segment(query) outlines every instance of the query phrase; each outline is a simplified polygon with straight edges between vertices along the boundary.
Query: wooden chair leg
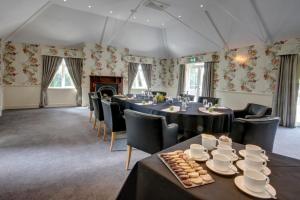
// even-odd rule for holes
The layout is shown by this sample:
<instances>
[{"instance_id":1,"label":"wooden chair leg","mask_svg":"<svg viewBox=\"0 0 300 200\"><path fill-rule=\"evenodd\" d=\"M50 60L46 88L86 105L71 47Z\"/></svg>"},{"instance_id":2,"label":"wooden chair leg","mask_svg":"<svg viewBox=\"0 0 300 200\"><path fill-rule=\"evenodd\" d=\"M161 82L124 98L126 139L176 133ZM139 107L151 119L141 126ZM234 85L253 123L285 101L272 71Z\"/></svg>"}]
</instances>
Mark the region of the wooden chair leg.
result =
<instances>
[{"instance_id":1,"label":"wooden chair leg","mask_svg":"<svg viewBox=\"0 0 300 200\"><path fill-rule=\"evenodd\" d=\"M112 151L112 149L114 142L116 133L114 132L112 132L111 135L111 140L110 151Z\"/></svg>"},{"instance_id":2,"label":"wooden chair leg","mask_svg":"<svg viewBox=\"0 0 300 200\"><path fill-rule=\"evenodd\" d=\"M103 140L106 141L107 141L107 131L106 124L103 122L104 133L103 136L104 137Z\"/></svg>"},{"instance_id":3,"label":"wooden chair leg","mask_svg":"<svg viewBox=\"0 0 300 200\"><path fill-rule=\"evenodd\" d=\"M89 122L92 122L93 111L90 111L89 118Z\"/></svg>"},{"instance_id":4,"label":"wooden chair leg","mask_svg":"<svg viewBox=\"0 0 300 200\"><path fill-rule=\"evenodd\" d=\"M127 157L126 166L126 170L128 170L131 158L132 148L131 146L127 145Z\"/></svg>"},{"instance_id":5,"label":"wooden chair leg","mask_svg":"<svg viewBox=\"0 0 300 200\"><path fill-rule=\"evenodd\" d=\"M94 130L96 127L97 119L95 117L93 126Z\"/></svg>"},{"instance_id":6,"label":"wooden chair leg","mask_svg":"<svg viewBox=\"0 0 300 200\"><path fill-rule=\"evenodd\" d=\"M100 140L101 138L101 122L100 120L98 127L98 136Z\"/></svg>"}]
</instances>

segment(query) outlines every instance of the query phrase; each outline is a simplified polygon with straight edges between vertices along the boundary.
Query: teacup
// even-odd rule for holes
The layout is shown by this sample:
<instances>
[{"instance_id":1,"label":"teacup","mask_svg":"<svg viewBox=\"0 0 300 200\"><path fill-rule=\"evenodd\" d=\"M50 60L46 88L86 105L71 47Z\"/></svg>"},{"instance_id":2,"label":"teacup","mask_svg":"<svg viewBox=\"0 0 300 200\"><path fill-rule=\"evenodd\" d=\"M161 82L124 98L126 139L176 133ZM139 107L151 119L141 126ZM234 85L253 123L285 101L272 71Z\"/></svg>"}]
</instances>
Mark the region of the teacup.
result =
<instances>
[{"instance_id":1,"label":"teacup","mask_svg":"<svg viewBox=\"0 0 300 200\"><path fill-rule=\"evenodd\" d=\"M201 134L202 141L202 145L209 150L211 150L215 148L217 144L217 140L215 136L208 134Z\"/></svg>"},{"instance_id":2,"label":"teacup","mask_svg":"<svg viewBox=\"0 0 300 200\"><path fill-rule=\"evenodd\" d=\"M215 169L219 171L227 171L229 170L231 165L232 165L232 161L231 160L228 156L221 154L216 154L214 155L213 156L213 164Z\"/></svg>"},{"instance_id":3,"label":"teacup","mask_svg":"<svg viewBox=\"0 0 300 200\"><path fill-rule=\"evenodd\" d=\"M262 173L258 171L252 170L245 170L244 173L244 185L250 190L254 192L262 192L266 190L266 185L269 184L269 178Z\"/></svg>"},{"instance_id":4,"label":"teacup","mask_svg":"<svg viewBox=\"0 0 300 200\"><path fill-rule=\"evenodd\" d=\"M224 146L218 145L217 150L217 151L219 154L223 154L231 158L233 154L236 154L236 150L234 148L233 150L231 146Z\"/></svg>"},{"instance_id":5,"label":"teacup","mask_svg":"<svg viewBox=\"0 0 300 200\"><path fill-rule=\"evenodd\" d=\"M199 144L191 144L190 147L190 156L193 158L200 158L204 156L208 151L205 147Z\"/></svg>"},{"instance_id":6,"label":"teacup","mask_svg":"<svg viewBox=\"0 0 300 200\"><path fill-rule=\"evenodd\" d=\"M260 147L256 145L251 144L247 144L245 149L246 155L253 155L265 158L266 157L265 154L265 150L264 150Z\"/></svg>"},{"instance_id":7,"label":"teacup","mask_svg":"<svg viewBox=\"0 0 300 200\"><path fill-rule=\"evenodd\" d=\"M218 146L228 146L232 147L232 140L226 142L219 139L218 142Z\"/></svg>"},{"instance_id":8,"label":"teacup","mask_svg":"<svg viewBox=\"0 0 300 200\"><path fill-rule=\"evenodd\" d=\"M261 171L266 167L267 162L263 159L260 157L252 155L246 155L245 160L245 169L249 169Z\"/></svg>"}]
</instances>

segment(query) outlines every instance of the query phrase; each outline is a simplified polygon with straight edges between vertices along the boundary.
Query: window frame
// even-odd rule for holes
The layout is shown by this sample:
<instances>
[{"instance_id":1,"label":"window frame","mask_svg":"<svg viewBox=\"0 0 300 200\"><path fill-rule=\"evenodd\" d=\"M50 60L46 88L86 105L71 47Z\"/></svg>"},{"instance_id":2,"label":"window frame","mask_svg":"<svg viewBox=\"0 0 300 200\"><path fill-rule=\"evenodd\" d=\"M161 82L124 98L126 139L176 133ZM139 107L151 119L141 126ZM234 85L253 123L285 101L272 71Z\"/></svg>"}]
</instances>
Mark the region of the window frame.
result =
<instances>
[{"instance_id":1,"label":"window frame","mask_svg":"<svg viewBox=\"0 0 300 200\"><path fill-rule=\"evenodd\" d=\"M145 78L144 73L142 69L141 63L140 65L139 63L138 70L138 71L135 77L133 82L132 87L131 89L134 90L147 90L148 88ZM134 87L138 84L135 84L135 83L138 78L139 76L141 79L141 81L143 85L142 87Z\"/></svg>"},{"instance_id":2,"label":"window frame","mask_svg":"<svg viewBox=\"0 0 300 200\"><path fill-rule=\"evenodd\" d=\"M52 80L48 88L49 89L59 89L57 90L63 89L61 90L66 89L75 89L75 87L72 79L70 75L67 67L65 61L65 59L63 59L61 63ZM51 86L51 85L55 78L57 74L61 69L61 78L62 76L61 83L61 87L57 87ZM70 79L72 86L65 86L66 78L66 76L65 78L66 72L70 77Z\"/></svg>"}]
</instances>

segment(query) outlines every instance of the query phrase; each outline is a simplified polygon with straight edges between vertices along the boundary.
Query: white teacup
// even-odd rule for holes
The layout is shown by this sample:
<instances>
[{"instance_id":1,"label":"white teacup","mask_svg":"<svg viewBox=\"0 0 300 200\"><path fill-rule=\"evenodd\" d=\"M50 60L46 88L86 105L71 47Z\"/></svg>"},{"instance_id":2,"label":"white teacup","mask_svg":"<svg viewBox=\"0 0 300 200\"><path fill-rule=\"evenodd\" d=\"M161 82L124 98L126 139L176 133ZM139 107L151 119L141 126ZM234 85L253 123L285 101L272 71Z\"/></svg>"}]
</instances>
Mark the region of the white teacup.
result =
<instances>
[{"instance_id":1,"label":"white teacup","mask_svg":"<svg viewBox=\"0 0 300 200\"><path fill-rule=\"evenodd\" d=\"M193 158L200 158L204 156L208 151L205 147L199 144L191 144L190 147L190 156Z\"/></svg>"},{"instance_id":2,"label":"white teacup","mask_svg":"<svg viewBox=\"0 0 300 200\"><path fill-rule=\"evenodd\" d=\"M201 134L202 144L203 146L209 150L211 150L215 148L217 143L217 140L215 136L208 134Z\"/></svg>"},{"instance_id":3,"label":"white teacup","mask_svg":"<svg viewBox=\"0 0 300 200\"><path fill-rule=\"evenodd\" d=\"M244 183L246 187L250 190L254 192L262 192L266 190L266 185L269 184L269 178L262 173L254 170L245 170L244 173Z\"/></svg>"},{"instance_id":4,"label":"white teacup","mask_svg":"<svg viewBox=\"0 0 300 200\"><path fill-rule=\"evenodd\" d=\"M227 156L223 154L216 154L214 155L213 156L213 164L215 169L219 171L228 171L230 168L232 164L232 160Z\"/></svg>"},{"instance_id":5,"label":"white teacup","mask_svg":"<svg viewBox=\"0 0 300 200\"><path fill-rule=\"evenodd\" d=\"M233 150L231 146L224 146L218 145L217 150L217 151L219 154L223 154L231 158L233 155L233 153L236 154L236 150L234 148Z\"/></svg>"},{"instance_id":6,"label":"white teacup","mask_svg":"<svg viewBox=\"0 0 300 200\"><path fill-rule=\"evenodd\" d=\"M260 147L256 145L251 144L247 144L245 149L246 155L253 155L265 158L266 157L265 154L265 150L264 150Z\"/></svg>"},{"instance_id":7,"label":"white teacup","mask_svg":"<svg viewBox=\"0 0 300 200\"><path fill-rule=\"evenodd\" d=\"M251 155L246 155L245 160L245 169L250 169L254 170L261 171L266 167L267 163L263 158L257 156Z\"/></svg>"}]
</instances>

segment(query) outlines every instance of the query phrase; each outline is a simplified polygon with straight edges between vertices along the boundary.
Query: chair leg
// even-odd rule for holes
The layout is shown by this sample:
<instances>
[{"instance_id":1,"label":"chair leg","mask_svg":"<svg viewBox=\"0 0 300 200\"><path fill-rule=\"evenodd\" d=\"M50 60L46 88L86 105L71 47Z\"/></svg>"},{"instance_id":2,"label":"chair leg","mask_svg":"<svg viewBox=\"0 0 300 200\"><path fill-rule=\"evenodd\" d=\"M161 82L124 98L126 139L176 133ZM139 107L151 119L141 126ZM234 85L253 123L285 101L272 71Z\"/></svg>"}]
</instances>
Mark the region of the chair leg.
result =
<instances>
[{"instance_id":1,"label":"chair leg","mask_svg":"<svg viewBox=\"0 0 300 200\"><path fill-rule=\"evenodd\" d=\"M126 166L126 170L128 170L130 161L131 159L132 147L128 145L127 146L127 157Z\"/></svg>"},{"instance_id":2,"label":"chair leg","mask_svg":"<svg viewBox=\"0 0 300 200\"><path fill-rule=\"evenodd\" d=\"M113 132L111 134L111 140L110 151L112 151L113 143L114 145L115 135L117 133Z\"/></svg>"},{"instance_id":3,"label":"chair leg","mask_svg":"<svg viewBox=\"0 0 300 200\"><path fill-rule=\"evenodd\" d=\"M98 136L100 140L101 138L101 121L99 121L98 130Z\"/></svg>"},{"instance_id":4,"label":"chair leg","mask_svg":"<svg viewBox=\"0 0 300 200\"><path fill-rule=\"evenodd\" d=\"M96 127L97 119L95 117L93 126L94 130Z\"/></svg>"},{"instance_id":5,"label":"chair leg","mask_svg":"<svg viewBox=\"0 0 300 200\"><path fill-rule=\"evenodd\" d=\"M89 122L92 122L93 111L90 111L89 118Z\"/></svg>"},{"instance_id":6,"label":"chair leg","mask_svg":"<svg viewBox=\"0 0 300 200\"><path fill-rule=\"evenodd\" d=\"M106 141L107 141L107 130L106 125L103 121L103 127L104 125L103 129L104 128L103 140Z\"/></svg>"}]
</instances>

